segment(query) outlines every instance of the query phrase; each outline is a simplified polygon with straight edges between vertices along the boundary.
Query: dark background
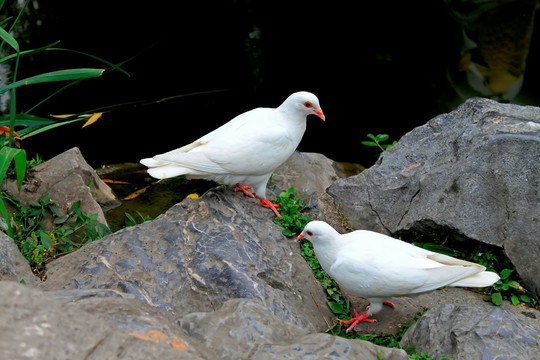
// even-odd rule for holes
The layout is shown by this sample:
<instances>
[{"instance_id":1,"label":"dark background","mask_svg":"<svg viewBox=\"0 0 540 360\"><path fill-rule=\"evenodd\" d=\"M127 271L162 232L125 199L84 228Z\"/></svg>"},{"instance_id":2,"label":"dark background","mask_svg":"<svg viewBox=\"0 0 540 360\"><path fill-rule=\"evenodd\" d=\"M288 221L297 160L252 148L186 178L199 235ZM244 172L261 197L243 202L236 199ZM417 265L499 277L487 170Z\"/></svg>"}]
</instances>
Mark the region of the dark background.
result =
<instances>
[{"instance_id":1,"label":"dark background","mask_svg":"<svg viewBox=\"0 0 540 360\"><path fill-rule=\"evenodd\" d=\"M326 117L326 123L311 116L299 150L322 153L335 160L373 164L378 152L359 143L370 133L388 133L393 141L440 113L451 111L462 100L455 97L446 77L447 69L456 67L459 60L461 30L458 23L452 19L443 1L401 2L257 1L251 0L134 2L130 1L41 1L37 14L40 25L27 29L27 48L38 47L61 39L60 47L91 53L116 64L124 62L123 68L131 74L130 78L118 72L109 72L99 78L88 80L68 90L34 111L35 115L78 113L103 106L133 101L151 102L145 105L128 106L106 114L95 124L83 129L79 123L31 137L24 143L30 157L37 153L46 159L77 145L91 166L123 162L131 162L179 147L194 140L239 114L255 107L277 107L293 91L306 90L317 94ZM60 69L78 67L104 67L100 63L80 55L54 51L48 51L23 60L18 78ZM536 105L535 85L539 81L537 37L534 34L522 93L529 97L525 102ZM29 87L18 91L19 110L24 111L59 87L55 84ZM166 97L215 90L222 91L155 102Z\"/></svg>"}]
</instances>

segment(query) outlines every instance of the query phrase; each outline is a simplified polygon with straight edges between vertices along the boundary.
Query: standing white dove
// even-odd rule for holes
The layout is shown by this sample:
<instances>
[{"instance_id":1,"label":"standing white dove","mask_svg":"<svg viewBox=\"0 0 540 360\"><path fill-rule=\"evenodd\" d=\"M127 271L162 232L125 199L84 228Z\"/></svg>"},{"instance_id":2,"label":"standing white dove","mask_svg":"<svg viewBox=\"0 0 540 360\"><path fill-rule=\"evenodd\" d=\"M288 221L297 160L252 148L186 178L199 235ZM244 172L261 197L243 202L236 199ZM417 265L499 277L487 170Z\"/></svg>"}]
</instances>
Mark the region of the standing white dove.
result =
<instances>
[{"instance_id":1,"label":"standing white dove","mask_svg":"<svg viewBox=\"0 0 540 360\"><path fill-rule=\"evenodd\" d=\"M376 322L369 316L380 311L385 303L393 308L393 304L385 300L391 297L406 296L431 291L444 286L479 287L489 286L499 280L499 276L493 272L486 271L484 266L426 250L405 242L373 231L359 230L344 234L340 234L324 221L312 221L306 225L298 240L304 238L312 243L314 251L323 269L345 290L352 294L367 299L370 303L368 310L360 315L354 310L355 316L347 321L339 320L341 324L351 324L346 331L352 330L359 322Z\"/></svg>"},{"instance_id":2,"label":"standing white dove","mask_svg":"<svg viewBox=\"0 0 540 360\"><path fill-rule=\"evenodd\" d=\"M162 179L185 175L189 178L211 180L235 186L235 191L242 191L246 196L255 197L247 189L252 188L259 200L258 204L272 209L277 217L281 216L272 202L266 198L266 185L274 170L288 160L299 144L305 131L307 115L313 114L325 121L317 96L311 93L302 91L291 94L278 108L258 108L242 113L225 124L195 141L180 148L149 158L141 159L141 163L149 168L148 173L155 178Z\"/></svg>"}]
</instances>

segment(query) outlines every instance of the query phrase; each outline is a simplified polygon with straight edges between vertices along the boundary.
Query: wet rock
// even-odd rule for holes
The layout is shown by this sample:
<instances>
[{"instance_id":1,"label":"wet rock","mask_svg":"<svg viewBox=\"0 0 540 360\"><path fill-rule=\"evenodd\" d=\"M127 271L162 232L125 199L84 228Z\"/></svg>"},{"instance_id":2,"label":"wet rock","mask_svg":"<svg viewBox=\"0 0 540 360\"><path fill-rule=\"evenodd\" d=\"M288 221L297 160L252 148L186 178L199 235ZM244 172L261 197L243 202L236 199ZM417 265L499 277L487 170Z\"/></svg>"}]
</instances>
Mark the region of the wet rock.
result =
<instances>
[{"instance_id":1,"label":"wet rock","mask_svg":"<svg viewBox=\"0 0 540 360\"><path fill-rule=\"evenodd\" d=\"M435 359L442 355L451 356L455 359L506 359L536 359L540 353L540 318L536 318L538 312L526 310L521 314L497 307L487 307L483 308L445 304L432 309L422 316L404 336L400 344L405 348L414 347L417 353L426 352Z\"/></svg>"},{"instance_id":2,"label":"wet rock","mask_svg":"<svg viewBox=\"0 0 540 360\"><path fill-rule=\"evenodd\" d=\"M373 230L389 234L397 234L413 231L432 236L448 234L459 240L471 239L495 246L503 250L530 289L540 295L540 241L537 235L540 221L540 194L538 190L540 182L540 108L498 103L490 100L476 98L467 101L454 112L441 115L408 133L393 147L382 154L376 165L356 176L338 180L327 190L354 228Z\"/></svg>"}]
</instances>

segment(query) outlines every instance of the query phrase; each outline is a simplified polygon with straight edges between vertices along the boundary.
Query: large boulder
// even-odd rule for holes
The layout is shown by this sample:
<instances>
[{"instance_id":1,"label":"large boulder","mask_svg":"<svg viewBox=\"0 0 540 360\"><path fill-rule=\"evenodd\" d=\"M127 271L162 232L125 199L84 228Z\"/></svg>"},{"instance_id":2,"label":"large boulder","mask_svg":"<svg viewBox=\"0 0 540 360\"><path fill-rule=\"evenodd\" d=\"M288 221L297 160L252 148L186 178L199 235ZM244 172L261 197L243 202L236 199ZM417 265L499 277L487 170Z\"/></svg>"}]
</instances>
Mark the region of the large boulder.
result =
<instances>
[{"instance_id":1,"label":"large boulder","mask_svg":"<svg viewBox=\"0 0 540 360\"><path fill-rule=\"evenodd\" d=\"M177 315L198 311L211 311L219 308L230 298L246 298L259 300L282 319L312 331L323 331L326 327L323 316L330 320L332 316L325 304L326 297L318 283L314 279L310 268L300 255L297 242L282 235L282 229L272 222L272 213L267 209L256 205L256 201L241 194L233 192L230 187L224 186L209 190L202 198L185 200L154 220L135 227L126 228L80 249L49 264L47 274L47 281L41 284L44 289L78 289L101 288L115 289L132 294L149 305L168 310Z\"/></svg>"},{"instance_id":2,"label":"large boulder","mask_svg":"<svg viewBox=\"0 0 540 360\"><path fill-rule=\"evenodd\" d=\"M405 348L414 347L417 352L426 352L435 359L443 355L450 356L455 359L537 359L540 353L540 318L536 318L535 313L531 311L523 311L523 314L498 307L485 307L461 306L450 304L444 304L431 309L418 320L405 334L400 344Z\"/></svg>"},{"instance_id":3,"label":"large boulder","mask_svg":"<svg viewBox=\"0 0 540 360\"><path fill-rule=\"evenodd\" d=\"M503 250L530 289L540 295L540 239L537 232L540 227L540 162L540 108L498 103L492 100L476 98L467 101L455 111L438 116L407 134L393 147L382 154L375 165L356 176L337 180L327 191L355 229L369 229L389 234L397 234L413 231L428 235L449 234L460 240L471 239L495 246Z\"/></svg>"}]
</instances>

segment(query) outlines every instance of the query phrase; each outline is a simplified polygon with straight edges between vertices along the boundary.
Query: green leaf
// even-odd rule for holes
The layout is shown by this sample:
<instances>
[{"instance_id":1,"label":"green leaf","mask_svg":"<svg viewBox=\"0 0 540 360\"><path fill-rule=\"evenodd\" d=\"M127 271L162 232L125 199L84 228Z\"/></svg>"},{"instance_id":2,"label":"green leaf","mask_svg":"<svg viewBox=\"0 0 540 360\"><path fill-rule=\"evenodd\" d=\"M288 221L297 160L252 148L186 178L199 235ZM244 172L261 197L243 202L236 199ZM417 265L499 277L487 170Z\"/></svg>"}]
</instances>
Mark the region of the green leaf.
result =
<instances>
[{"instance_id":1,"label":"green leaf","mask_svg":"<svg viewBox=\"0 0 540 360\"><path fill-rule=\"evenodd\" d=\"M492 294L491 299L492 303L498 306L500 306L503 302L502 294L499 292Z\"/></svg>"},{"instance_id":2,"label":"green leaf","mask_svg":"<svg viewBox=\"0 0 540 360\"><path fill-rule=\"evenodd\" d=\"M20 50L18 42L5 30L1 27L0 28L0 38L6 42L9 45L17 52L21 51Z\"/></svg>"},{"instance_id":3,"label":"green leaf","mask_svg":"<svg viewBox=\"0 0 540 360\"><path fill-rule=\"evenodd\" d=\"M507 279L514 270L512 269L503 269L500 274L501 279Z\"/></svg>"},{"instance_id":4,"label":"green leaf","mask_svg":"<svg viewBox=\"0 0 540 360\"><path fill-rule=\"evenodd\" d=\"M513 280L511 280L507 282L508 286L511 288L516 290L520 288L520 286L518 282Z\"/></svg>"},{"instance_id":5,"label":"green leaf","mask_svg":"<svg viewBox=\"0 0 540 360\"><path fill-rule=\"evenodd\" d=\"M51 250L53 245L50 236L44 231L39 231L39 236L42 244L46 250Z\"/></svg>"},{"instance_id":6,"label":"green leaf","mask_svg":"<svg viewBox=\"0 0 540 360\"><path fill-rule=\"evenodd\" d=\"M378 146L375 142L369 141L361 141L361 144L367 146Z\"/></svg>"},{"instance_id":7,"label":"green leaf","mask_svg":"<svg viewBox=\"0 0 540 360\"><path fill-rule=\"evenodd\" d=\"M57 121L41 117L31 115L27 114L15 114L15 126L27 126L25 127L39 126L51 124ZM10 120L10 115L5 115L0 117L0 126L9 126Z\"/></svg>"},{"instance_id":8,"label":"green leaf","mask_svg":"<svg viewBox=\"0 0 540 360\"><path fill-rule=\"evenodd\" d=\"M18 190L20 190L23 182L26 171L26 167L27 163L26 158L26 154L25 150L19 149L20 151L16 152L14 156L14 160L16 173L17 183Z\"/></svg>"},{"instance_id":9,"label":"green leaf","mask_svg":"<svg viewBox=\"0 0 540 360\"><path fill-rule=\"evenodd\" d=\"M347 314L347 312L343 305L344 304L333 302L328 302L327 304L334 314L339 315L343 314Z\"/></svg>"},{"instance_id":10,"label":"green leaf","mask_svg":"<svg viewBox=\"0 0 540 360\"><path fill-rule=\"evenodd\" d=\"M26 85L30 85L49 82L65 81L83 79L101 76L105 69L81 68L78 69L71 69L55 71L38 75L17 81L10 84L0 89L0 94L1 94L11 89Z\"/></svg>"},{"instance_id":11,"label":"green leaf","mask_svg":"<svg viewBox=\"0 0 540 360\"><path fill-rule=\"evenodd\" d=\"M511 301L514 306L520 305L519 304L519 300L518 296L517 296L513 294L511 296Z\"/></svg>"},{"instance_id":12,"label":"green leaf","mask_svg":"<svg viewBox=\"0 0 540 360\"><path fill-rule=\"evenodd\" d=\"M22 51L17 54L12 54L4 57L0 59L0 63L4 62L16 57L17 56L21 56L33 54L42 51L58 44L61 41L57 41L53 43L40 48L23 51Z\"/></svg>"}]
</instances>

